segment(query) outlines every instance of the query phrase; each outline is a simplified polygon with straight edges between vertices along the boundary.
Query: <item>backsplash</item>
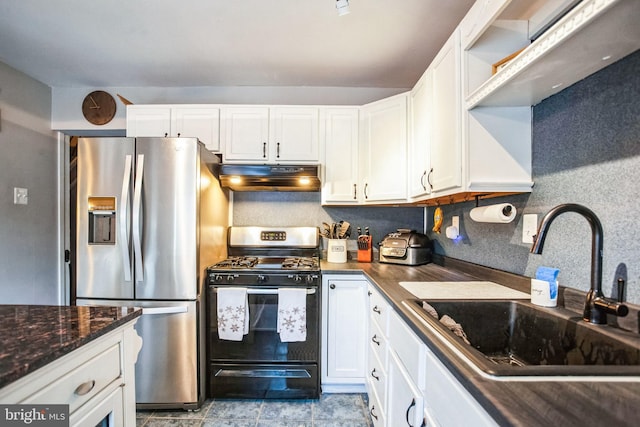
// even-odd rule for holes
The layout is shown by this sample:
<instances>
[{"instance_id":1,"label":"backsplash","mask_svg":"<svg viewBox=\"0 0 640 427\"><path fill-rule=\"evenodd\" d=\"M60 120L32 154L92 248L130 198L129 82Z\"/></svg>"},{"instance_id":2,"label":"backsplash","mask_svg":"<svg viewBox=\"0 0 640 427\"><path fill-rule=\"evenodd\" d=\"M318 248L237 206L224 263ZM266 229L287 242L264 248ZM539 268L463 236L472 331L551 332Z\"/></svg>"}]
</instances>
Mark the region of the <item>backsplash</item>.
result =
<instances>
[{"instance_id":1,"label":"backsplash","mask_svg":"<svg viewBox=\"0 0 640 427\"><path fill-rule=\"evenodd\" d=\"M418 207L333 207L321 206L320 199L320 193L308 192L233 192L233 225L284 226L314 226L321 227L323 222L331 223L343 220L349 222L352 226L351 238L348 242L348 250L352 251L357 249L356 240L356 227L363 227L368 226L373 237L374 247L381 241L386 234L402 227L406 227L422 232L424 220L424 208Z\"/></svg>"},{"instance_id":2,"label":"backsplash","mask_svg":"<svg viewBox=\"0 0 640 427\"><path fill-rule=\"evenodd\" d=\"M539 265L560 268L559 282L564 286L587 291L590 285L591 230L586 220L575 213L563 214L554 221L549 230L542 256L529 254L530 245L522 243L522 214L538 213L538 223L547 211L561 203L579 203L594 211L601 221L604 230L603 291L608 298L615 295L617 277L627 280L626 301L640 304L640 212L638 208L638 184L640 177L640 50L627 57L536 105L533 110L533 178L535 185L531 194L480 201L480 206L505 202L513 203L518 212L515 220L508 224L474 223L468 214L476 202L444 206L444 228L451 223L451 216L459 215L462 239L454 242L442 234L428 233L436 242L436 253L532 277ZM433 208L428 208L428 229L433 226Z\"/></svg>"}]
</instances>

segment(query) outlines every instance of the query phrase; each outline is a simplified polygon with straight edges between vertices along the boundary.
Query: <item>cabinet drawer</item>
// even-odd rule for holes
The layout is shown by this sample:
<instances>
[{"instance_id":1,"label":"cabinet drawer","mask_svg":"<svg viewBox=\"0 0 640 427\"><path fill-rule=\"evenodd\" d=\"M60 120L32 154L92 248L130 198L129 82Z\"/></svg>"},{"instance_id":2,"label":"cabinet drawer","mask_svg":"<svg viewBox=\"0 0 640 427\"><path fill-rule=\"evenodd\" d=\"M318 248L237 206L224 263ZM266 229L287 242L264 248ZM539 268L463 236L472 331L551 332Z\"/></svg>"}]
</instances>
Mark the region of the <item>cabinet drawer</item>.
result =
<instances>
[{"instance_id":1,"label":"cabinet drawer","mask_svg":"<svg viewBox=\"0 0 640 427\"><path fill-rule=\"evenodd\" d=\"M371 319L378 323L383 334L387 336L388 330L388 314L390 310L390 306L380 293L370 286L369 287L369 311Z\"/></svg>"},{"instance_id":2,"label":"cabinet drawer","mask_svg":"<svg viewBox=\"0 0 640 427\"><path fill-rule=\"evenodd\" d=\"M385 419L385 415L383 407L375 392L369 394L369 402L368 406L370 417L373 423L374 427L386 427Z\"/></svg>"},{"instance_id":3,"label":"cabinet drawer","mask_svg":"<svg viewBox=\"0 0 640 427\"><path fill-rule=\"evenodd\" d=\"M425 391L425 404L430 410L432 416L440 425L471 425L480 427L487 426L498 426L493 419L475 400L470 394L432 353L428 350L426 359L428 384Z\"/></svg>"},{"instance_id":4,"label":"cabinet drawer","mask_svg":"<svg viewBox=\"0 0 640 427\"><path fill-rule=\"evenodd\" d=\"M121 375L120 345L116 344L82 364L67 372L54 381L20 403L69 404L69 410L70 414L106 387Z\"/></svg>"},{"instance_id":5,"label":"cabinet drawer","mask_svg":"<svg viewBox=\"0 0 640 427\"><path fill-rule=\"evenodd\" d=\"M427 350L426 345L421 341L404 321L399 316L394 310L389 314L389 345L396 353L412 380L418 387L421 391L425 389L425 373L426 363L425 359Z\"/></svg>"},{"instance_id":6,"label":"cabinet drawer","mask_svg":"<svg viewBox=\"0 0 640 427\"><path fill-rule=\"evenodd\" d=\"M382 332L379 325L375 321L371 320L370 322L369 335L369 339L370 353L374 353L378 358L381 363L381 366L386 366L387 344L387 338Z\"/></svg>"},{"instance_id":7,"label":"cabinet drawer","mask_svg":"<svg viewBox=\"0 0 640 427\"><path fill-rule=\"evenodd\" d=\"M381 409L384 408L386 400L386 393L387 373L385 367L375 354L370 350L368 361L368 366L366 379L369 385L369 389L373 389L381 404Z\"/></svg>"}]
</instances>

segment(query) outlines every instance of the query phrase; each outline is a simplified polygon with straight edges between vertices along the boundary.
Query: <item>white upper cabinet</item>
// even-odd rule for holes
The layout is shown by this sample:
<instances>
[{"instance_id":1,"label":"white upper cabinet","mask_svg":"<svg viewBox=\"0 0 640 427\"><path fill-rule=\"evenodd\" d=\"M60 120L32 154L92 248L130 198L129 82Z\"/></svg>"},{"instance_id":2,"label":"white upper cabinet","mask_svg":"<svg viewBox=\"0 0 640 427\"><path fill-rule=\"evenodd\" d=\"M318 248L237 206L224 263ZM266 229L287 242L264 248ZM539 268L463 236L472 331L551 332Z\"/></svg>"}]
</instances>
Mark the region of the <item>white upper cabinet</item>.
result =
<instances>
[{"instance_id":1,"label":"white upper cabinet","mask_svg":"<svg viewBox=\"0 0 640 427\"><path fill-rule=\"evenodd\" d=\"M452 189L459 189L462 184L462 133L461 117L462 113L461 100L460 49L459 31L456 29L436 56L430 66L433 83L432 89L431 131L430 146L431 168L428 181L433 192L437 193Z\"/></svg>"},{"instance_id":2,"label":"white upper cabinet","mask_svg":"<svg viewBox=\"0 0 640 427\"><path fill-rule=\"evenodd\" d=\"M284 161L319 162L319 107L284 107L271 107L270 112L270 158L276 162Z\"/></svg>"},{"instance_id":3,"label":"white upper cabinet","mask_svg":"<svg viewBox=\"0 0 640 427\"><path fill-rule=\"evenodd\" d=\"M224 143L224 160L229 162L276 163L298 162L303 163L317 163L320 157L319 134L319 107L287 106L223 106L221 116L221 132Z\"/></svg>"},{"instance_id":4,"label":"white upper cabinet","mask_svg":"<svg viewBox=\"0 0 640 427\"><path fill-rule=\"evenodd\" d=\"M256 106L257 107L241 106L227 106L222 108L221 117L221 133L224 146L224 161L231 161L238 160L267 162L269 157L269 111L268 107Z\"/></svg>"},{"instance_id":5,"label":"white upper cabinet","mask_svg":"<svg viewBox=\"0 0 640 427\"><path fill-rule=\"evenodd\" d=\"M126 133L128 137L196 137L212 152L220 152L220 144L219 127L220 119L218 106L198 105L127 105Z\"/></svg>"},{"instance_id":6,"label":"white upper cabinet","mask_svg":"<svg viewBox=\"0 0 640 427\"><path fill-rule=\"evenodd\" d=\"M323 171L322 204L355 204L359 202L358 179L358 165L359 107L327 107L321 109L321 143L324 152Z\"/></svg>"},{"instance_id":7,"label":"white upper cabinet","mask_svg":"<svg viewBox=\"0 0 640 427\"><path fill-rule=\"evenodd\" d=\"M198 106L200 107L184 107L180 106L172 108L172 124L171 129L175 136L181 136L186 137L195 136L205 145L207 149L213 152L220 152L220 135L219 131L220 117L220 109L216 107Z\"/></svg>"},{"instance_id":8,"label":"white upper cabinet","mask_svg":"<svg viewBox=\"0 0 640 427\"><path fill-rule=\"evenodd\" d=\"M362 191L363 203L383 203L397 201L406 201L407 197L407 114L408 92L365 105L361 110L360 138L361 142L359 161Z\"/></svg>"},{"instance_id":9,"label":"white upper cabinet","mask_svg":"<svg viewBox=\"0 0 640 427\"><path fill-rule=\"evenodd\" d=\"M128 105L126 108L126 137L166 137L171 136L171 106L165 105Z\"/></svg>"},{"instance_id":10,"label":"white upper cabinet","mask_svg":"<svg viewBox=\"0 0 640 427\"><path fill-rule=\"evenodd\" d=\"M428 181L431 168L430 158L431 134L431 122L433 111L433 71L430 67L423 75L411 91L409 97L409 177L408 182L410 199L418 200L429 195L432 187Z\"/></svg>"}]
</instances>

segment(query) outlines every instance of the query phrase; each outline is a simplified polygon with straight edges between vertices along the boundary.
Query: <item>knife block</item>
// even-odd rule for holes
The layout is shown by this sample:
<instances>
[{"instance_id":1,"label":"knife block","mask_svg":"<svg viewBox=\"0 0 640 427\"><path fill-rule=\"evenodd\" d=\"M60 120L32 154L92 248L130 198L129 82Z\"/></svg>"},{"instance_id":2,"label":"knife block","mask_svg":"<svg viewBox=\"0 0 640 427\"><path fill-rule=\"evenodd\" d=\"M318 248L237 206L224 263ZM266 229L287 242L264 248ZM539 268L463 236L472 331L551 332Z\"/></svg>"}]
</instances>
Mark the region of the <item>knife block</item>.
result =
<instances>
[{"instance_id":1,"label":"knife block","mask_svg":"<svg viewBox=\"0 0 640 427\"><path fill-rule=\"evenodd\" d=\"M372 262L372 236L368 236L360 236L362 242L366 242L366 249L364 246L361 250L360 247L357 252L357 262Z\"/></svg>"}]
</instances>

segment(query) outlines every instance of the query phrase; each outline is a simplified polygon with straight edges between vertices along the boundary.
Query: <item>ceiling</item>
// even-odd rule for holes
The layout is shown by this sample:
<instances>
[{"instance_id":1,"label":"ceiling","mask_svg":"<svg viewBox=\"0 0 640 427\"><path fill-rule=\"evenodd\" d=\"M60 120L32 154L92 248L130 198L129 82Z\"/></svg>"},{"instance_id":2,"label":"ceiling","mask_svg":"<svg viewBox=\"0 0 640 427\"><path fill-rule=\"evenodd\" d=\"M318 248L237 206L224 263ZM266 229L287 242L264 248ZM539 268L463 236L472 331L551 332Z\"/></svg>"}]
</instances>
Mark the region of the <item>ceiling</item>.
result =
<instances>
[{"instance_id":1,"label":"ceiling","mask_svg":"<svg viewBox=\"0 0 640 427\"><path fill-rule=\"evenodd\" d=\"M47 0L0 1L0 61L52 87L188 87L211 86L315 86L405 88L412 87L472 4L474 0L350 0L351 14L338 17L334 0L109 0L102 1L66 0L62 2Z\"/></svg>"}]
</instances>

